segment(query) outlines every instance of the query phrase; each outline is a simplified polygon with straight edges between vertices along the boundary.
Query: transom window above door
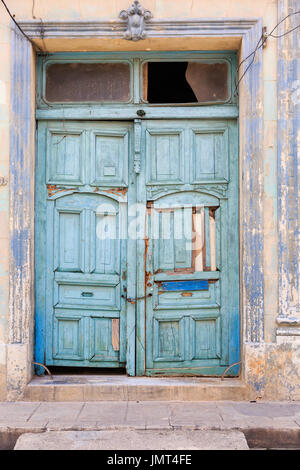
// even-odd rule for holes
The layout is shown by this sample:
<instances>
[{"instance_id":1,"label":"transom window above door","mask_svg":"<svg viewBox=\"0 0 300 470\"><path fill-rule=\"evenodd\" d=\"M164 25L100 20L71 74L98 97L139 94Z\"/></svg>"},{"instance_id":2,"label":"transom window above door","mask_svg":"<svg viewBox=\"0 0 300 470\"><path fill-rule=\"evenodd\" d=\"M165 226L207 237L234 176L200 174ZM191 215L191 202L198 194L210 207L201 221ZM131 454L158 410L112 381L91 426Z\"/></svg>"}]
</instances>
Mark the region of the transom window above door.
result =
<instances>
[{"instance_id":1,"label":"transom window above door","mask_svg":"<svg viewBox=\"0 0 300 470\"><path fill-rule=\"evenodd\" d=\"M60 62L58 63L50 63L46 69L45 94L46 101L52 102L125 102L129 102L132 94L130 89L131 79L131 67L129 63L119 62L100 62L96 63L82 62Z\"/></svg>"},{"instance_id":2,"label":"transom window above door","mask_svg":"<svg viewBox=\"0 0 300 470\"><path fill-rule=\"evenodd\" d=\"M37 108L69 106L116 106L140 104L144 106L192 106L220 104L236 104L236 99L233 93L233 87L236 70L236 52L216 53L174 53L150 54L127 53L123 52L106 58L105 53L93 53L82 56L78 54L53 54L38 57Z\"/></svg>"}]
</instances>

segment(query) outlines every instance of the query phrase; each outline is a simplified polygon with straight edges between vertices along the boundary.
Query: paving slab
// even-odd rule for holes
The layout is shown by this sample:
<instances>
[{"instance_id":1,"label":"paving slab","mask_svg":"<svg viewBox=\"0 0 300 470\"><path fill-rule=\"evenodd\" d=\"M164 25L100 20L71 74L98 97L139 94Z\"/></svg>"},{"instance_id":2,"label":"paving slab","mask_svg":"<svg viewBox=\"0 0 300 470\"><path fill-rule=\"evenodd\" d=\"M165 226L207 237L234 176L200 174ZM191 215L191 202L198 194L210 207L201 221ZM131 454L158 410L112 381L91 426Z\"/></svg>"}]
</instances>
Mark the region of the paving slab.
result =
<instances>
[{"instance_id":1,"label":"paving slab","mask_svg":"<svg viewBox=\"0 0 300 470\"><path fill-rule=\"evenodd\" d=\"M89 423L95 421L100 424L107 425L107 426L112 425L124 424L126 415L126 411L128 406L128 402L109 402L105 403L101 402L86 402L76 420L79 423Z\"/></svg>"},{"instance_id":2,"label":"paving slab","mask_svg":"<svg viewBox=\"0 0 300 470\"><path fill-rule=\"evenodd\" d=\"M236 429L263 428L267 429L274 428L292 428L297 426L296 420L299 404L297 405L293 403L279 403L275 402L253 403L242 402L238 403L232 402L219 402L216 405L222 419L224 429Z\"/></svg>"},{"instance_id":3,"label":"paving slab","mask_svg":"<svg viewBox=\"0 0 300 470\"><path fill-rule=\"evenodd\" d=\"M15 450L248 450L249 448L243 433L235 431L148 431L132 431L73 431L47 432L39 434L27 433L19 437L15 446Z\"/></svg>"},{"instance_id":4,"label":"paving slab","mask_svg":"<svg viewBox=\"0 0 300 470\"><path fill-rule=\"evenodd\" d=\"M77 419L84 405L80 402L70 403L58 403L51 402L47 403L41 403L35 410L30 417L29 420L30 423L35 424L49 423L50 421L58 423L74 421Z\"/></svg>"},{"instance_id":5,"label":"paving slab","mask_svg":"<svg viewBox=\"0 0 300 470\"><path fill-rule=\"evenodd\" d=\"M273 403L263 402L254 403L240 402L234 402L230 404L226 402L225 406L230 406L237 412L246 416L261 417L278 418L289 417L297 415L300 417L300 403L286 402ZM222 406L222 402L220 405Z\"/></svg>"},{"instance_id":6,"label":"paving slab","mask_svg":"<svg viewBox=\"0 0 300 470\"><path fill-rule=\"evenodd\" d=\"M220 412L217 408L216 404L210 402L198 403L197 402L189 403L189 406L185 406L185 403L175 403L171 402L170 407L171 411L170 422L171 427L176 429L180 428L199 429L221 429L224 427Z\"/></svg>"},{"instance_id":7,"label":"paving slab","mask_svg":"<svg viewBox=\"0 0 300 470\"><path fill-rule=\"evenodd\" d=\"M0 402L0 425L14 423L25 423L29 420L36 410L40 405L40 403L28 402Z\"/></svg>"},{"instance_id":8,"label":"paving slab","mask_svg":"<svg viewBox=\"0 0 300 470\"><path fill-rule=\"evenodd\" d=\"M135 428L137 425L141 429L161 429L159 428L165 429L169 427L170 423L171 410L169 402L128 402L128 404L125 421L127 425Z\"/></svg>"},{"instance_id":9,"label":"paving slab","mask_svg":"<svg viewBox=\"0 0 300 470\"><path fill-rule=\"evenodd\" d=\"M300 403L285 403L213 402L168 402L164 400L139 402L128 401L88 402L30 402L0 403L0 431L5 432L6 429L24 429L24 432L33 431L55 430L59 431L68 430L112 430L116 429L167 430L177 429L220 430L275 429L300 429Z\"/></svg>"}]
</instances>

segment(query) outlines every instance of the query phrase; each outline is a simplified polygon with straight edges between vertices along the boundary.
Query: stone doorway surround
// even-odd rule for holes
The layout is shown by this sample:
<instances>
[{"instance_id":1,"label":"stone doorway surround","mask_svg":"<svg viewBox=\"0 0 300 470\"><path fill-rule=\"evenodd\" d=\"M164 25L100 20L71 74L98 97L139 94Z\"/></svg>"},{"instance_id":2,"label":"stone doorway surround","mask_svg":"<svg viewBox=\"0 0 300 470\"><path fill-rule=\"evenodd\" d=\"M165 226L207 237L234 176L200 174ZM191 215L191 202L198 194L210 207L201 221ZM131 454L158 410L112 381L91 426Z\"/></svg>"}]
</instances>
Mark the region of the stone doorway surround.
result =
<instances>
[{"instance_id":1,"label":"stone doorway surround","mask_svg":"<svg viewBox=\"0 0 300 470\"><path fill-rule=\"evenodd\" d=\"M296 234L299 186L298 179L290 176L298 170L300 121L299 106L289 99L293 81L299 79L299 30L278 40L278 189L280 200L278 207L279 261L279 309L277 337L277 343L265 343L264 262L264 215L263 208L264 186L263 176L264 128L262 49L257 50L254 62L241 82L240 93L240 246L241 288L240 293L242 381L259 396L278 398L299 398L299 361L299 343L288 340L299 338L300 332L299 298L295 300L295 292L299 291L299 238ZM34 240L35 130L34 88L35 84L35 55L29 42L12 25L11 58L11 108L10 153L10 300L8 328L7 363L7 399L11 401L21 398L27 383L31 380L33 372L34 314ZM206 50L239 49L241 61L255 49L263 27L261 19L217 19L161 20L153 19L147 26L148 37L164 49L166 44L175 49L183 47L187 50ZM73 50L124 50L126 41L121 39L125 26L122 21L78 22L41 22L37 20L19 22L21 26L29 37L41 46L47 45L47 51ZM297 0L278 0L278 19L282 18L292 11L297 11ZM283 359L287 353L291 360L288 371L284 371ZM276 383L273 375L283 366ZM248 64L247 60L239 73L243 73ZM294 24L292 20L287 22L290 27ZM252 368L253 361L258 367Z\"/></svg>"}]
</instances>

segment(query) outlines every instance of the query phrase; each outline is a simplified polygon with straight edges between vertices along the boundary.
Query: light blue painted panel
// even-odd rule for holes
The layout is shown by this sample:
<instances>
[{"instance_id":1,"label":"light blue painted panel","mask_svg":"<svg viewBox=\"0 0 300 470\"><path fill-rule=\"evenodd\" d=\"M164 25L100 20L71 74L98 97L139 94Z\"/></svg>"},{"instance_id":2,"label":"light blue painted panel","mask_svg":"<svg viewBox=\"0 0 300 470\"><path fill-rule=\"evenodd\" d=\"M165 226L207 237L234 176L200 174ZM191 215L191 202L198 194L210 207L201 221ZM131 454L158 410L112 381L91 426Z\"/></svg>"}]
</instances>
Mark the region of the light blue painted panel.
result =
<instances>
[{"instance_id":1,"label":"light blue painted panel","mask_svg":"<svg viewBox=\"0 0 300 470\"><path fill-rule=\"evenodd\" d=\"M80 132L74 131L67 125L67 129L63 130L59 129L50 129L47 134L47 150L49 157L47 160L47 182L53 184L78 184L80 185L84 183L84 168L85 146L85 135L84 131Z\"/></svg>"},{"instance_id":2,"label":"light blue painted panel","mask_svg":"<svg viewBox=\"0 0 300 470\"><path fill-rule=\"evenodd\" d=\"M82 318L78 317L55 317L54 322L55 340L56 338L54 349L54 359L65 359L78 361L83 359L83 322Z\"/></svg>"},{"instance_id":3,"label":"light blue painted panel","mask_svg":"<svg viewBox=\"0 0 300 470\"><path fill-rule=\"evenodd\" d=\"M221 375L230 361L232 343L238 348L238 336L233 337L238 319L238 288L228 296L228 286L238 286L238 264L231 261L238 259L238 226L236 217L238 204L238 166L236 148L236 124L231 121L179 121L143 121L143 130L145 137L145 151L148 163L152 157L151 152L164 156L164 148L149 145L149 135L175 132L181 129L183 150L183 181L173 181L171 176L165 180L147 180L146 194L155 195L148 205L147 234L149 238L146 264L147 278L146 295L146 373L152 375L189 373ZM174 163L176 169L176 157Z\"/></svg>"},{"instance_id":4,"label":"light blue painted panel","mask_svg":"<svg viewBox=\"0 0 300 470\"><path fill-rule=\"evenodd\" d=\"M116 296L117 296L117 292L115 287L103 286L98 286L86 284L82 285L63 284L59 284L58 291L59 305L63 307L64 304L71 305L77 305L79 304L85 308L89 306L97 306L100 308L106 307L108 306L118 308Z\"/></svg>"},{"instance_id":5,"label":"light blue painted panel","mask_svg":"<svg viewBox=\"0 0 300 470\"><path fill-rule=\"evenodd\" d=\"M118 362L119 358L119 354L118 351L114 351L112 345L112 320L109 318L90 318L90 325L89 331L90 337L89 336L90 351L90 361L99 361Z\"/></svg>"},{"instance_id":6,"label":"light blue painted panel","mask_svg":"<svg viewBox=\"0 0 300 470\"><path fill-rule=\"evenodd\" d=\"M125 362L126 342L126 302L121 296L126 286L126 262L127 258L126 245L120 236L126 234L127 220L127 192L126 185L127 177L128 153L131 125L127 123L51 122L38 125L40 137L38 163L40 185L37 189L40 203L40 211L37 216L42 230L46 231L46 243L40 246L40 259L46 273L45 283L38 284L38 288L43 289L46 300L44 305L45 325L45 364L59 366L119 367ZM91 144L96 136L105 140L98 147L100 158L98 175L92 163L95 149ZM107 189L105 177L114 178L113 184L119 186L113 190ZM98 177L104 179L102 187L95 188L94 184ZM116 171L112 172L113 165Z\"/></svg>"},{"instance_id":7,"label":"light blue painted panel","mask_svg":"<svg viewBox=\"0 0 300 470\"><path fill-rule=\"evenodd\" d=\"M75 213L69 212L58 212L56 219L56 223L54 228L56 236L55 244L57 259L57 269L61 271L81 271L83 267L82 264L82 235L83 229L82 212Z\"/></svg>"},{"instance_id":8,"label":"light blue painted panel","mask_svg":"<svg viewBox=\"0 0 300 470\"><path fill-rule=\"evenodd\" d=\"M91 169L91 184L98 186L104 185L109 186L126 186L128 182L128 150L129 141L128 132L113 130L113 124L110 132L108 123L106 129L101 132L92 132L91 137L91 160L92 164Z\"/></svg>"},{"instance_id":9,"label":"light blue painted panel","mask_svg":"<svg viewBox=\"0 0 300 470\"><path fill-rule=\"evenodd\" d=\"M158 211L153 210L152 224L153 228L154 247L155 271L164 270L173 270L182 268L191 268L192 264L192 252L190 246L192 238L192 212L191 208L179 209L174 209Z\"/></svg>"},{"instance_id":10,"label":"light blue painted panel","mask_svg":"<svg viewBox=\"0 0 300 470\"><path fill-rule=\"evenodd\" d=\"M183 182L184 174L183 147L183 134L181 129L176 130L170 129L152 131L154 130L148 130L146 136L147 144L146 151L147 173L147 181L154 183L168 183Z\"/></svg>"},{"instance_id":11,"label":"light blue painted panel","mask_svg":"<svg viewBox=\"0 0 300 470\"><path fill-rule=\"evenodd\" d=\"M217 325L217 321L214 319L209 320L197 319L191 319L193 332L192 333L192 341L193 349L192 360L203 359L207 359L218 358L219 356L217 353L217 345L220 341L220 338L218 336Z\"/></svg>"},{"instance_id":12,"label":"light blue painted panel","mask_svg":"<svg viewBox=\"0 0 300 470\"><path fill-rule=\"evenodd\" d=\"M174 281L156 282L154 288L154 298L153 298L155 310L172 310L176 309L184 310L210 308L218 309L220 305L220 291L219 282L207 283L207 280L198 280L196 281ZM164 290L161 288L161 284L173 284L180 285L181 289L177 290L172 287L168 290ZM205 284L205 290L200 289L195 290L200 283L200 285ZM189 284L193 282L192 286L194 289L189 285L185 287L181 285Z\"/></svg>"},{"instance_id":13,"label":"light blue painted panel","mask_svg":"<svg viewBox=\"0 0 300 470\"><path fill-rule=\"evenodd\" d=\"M215 154L214 135L210 133L195 133L195 142L193 167L194 169L194 179L197 180L203 177L203 178L208 177L213 179L215 176Z\"/></svg>"},{"instance_id":14,"label":"light blue painted panel","mask_svg":"<svg viewBox=\"0 0 300 470\"><path fill-rule=\"evenodd\" d=\"M228 164L228 130L226 127L222 128L219 124L216 129L213 125L210 129L202 125L198 129L194 128L192 131L193 136L191 150L192 154L191 173L191 182L195 183L204 180L223 180L228 181Z\"/></svg>"},{"instance_id":15,"label":"light blue painted panel","mask_svg":"<svg viewBox=\"0 0 300 470\"><path fill-rule=\"evenodd\" d=\"M119 225L118 215L116 214L109 215L101 214L93 214L93 221L91 229L92 247L91 259L93 272L98 273L119 273L119 262L120 246L118 237Z\"/></svg>"},{"instance_id":16,"label":"light blue painted panel","mask_svg":"<svg viewBox=\"0 0 300 470\"><path fill-rule=\"evenodd\" d=\"M179 361L183 360L184 356L184 323L183 319L156 320L155 319L154 330L154 360L159 362L162 361Z\"/></svg>"}]
</instances>

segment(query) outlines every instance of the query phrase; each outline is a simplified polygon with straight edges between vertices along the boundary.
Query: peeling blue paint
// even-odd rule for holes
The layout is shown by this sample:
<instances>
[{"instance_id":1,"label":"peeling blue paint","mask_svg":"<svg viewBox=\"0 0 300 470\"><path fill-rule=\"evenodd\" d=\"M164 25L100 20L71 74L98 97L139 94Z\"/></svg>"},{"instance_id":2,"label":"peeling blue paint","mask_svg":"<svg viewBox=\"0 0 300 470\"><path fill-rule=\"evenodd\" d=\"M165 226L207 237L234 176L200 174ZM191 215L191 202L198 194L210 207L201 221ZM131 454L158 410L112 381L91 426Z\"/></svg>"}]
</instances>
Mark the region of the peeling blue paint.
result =
<instances>
[{"instance_id":1,"label":"peeling blue paint","mask_svg":"<svg viewBox=\"0 0 300 470\"><path fill-rule=\"evenodd\" d=\"M299 226L299 189L300 108L299 98L300 80L299 35L298 29L288 35L278 39L278 168L278 200L279 274L279 315L287 316L288 312L296 308L300 311L299 299L300 281L300 266L299 253L300 249ZM279 16L285 16L286 8L291 12L298 10L298 0L290 0L285 4L279 1ZM299 23L296 15L289 17L286 28L291 29Z\"/></svg>"},{"instance_id":2,"label":"peeling blue paint","mask_svg":"<svg viewBox=\"0 0 300 470\"><path fill-rule=\"evenodd\" d=\"M9 323L9 342L14 343L22 343L28 337L28 332L23 326L26 321L26 312L31 308L31 294L27 284L32 283L31 276L31 223L34 216L32 204L33 179L31 169L32 165L31 160L32 156L31 147L31 45L12 23L11 46L12 63L11 74L11 115L10 138L10 213L12 221L10 243L10 271L11 275L10 294L11 317Z\"/></svg>"}]
</instances>

